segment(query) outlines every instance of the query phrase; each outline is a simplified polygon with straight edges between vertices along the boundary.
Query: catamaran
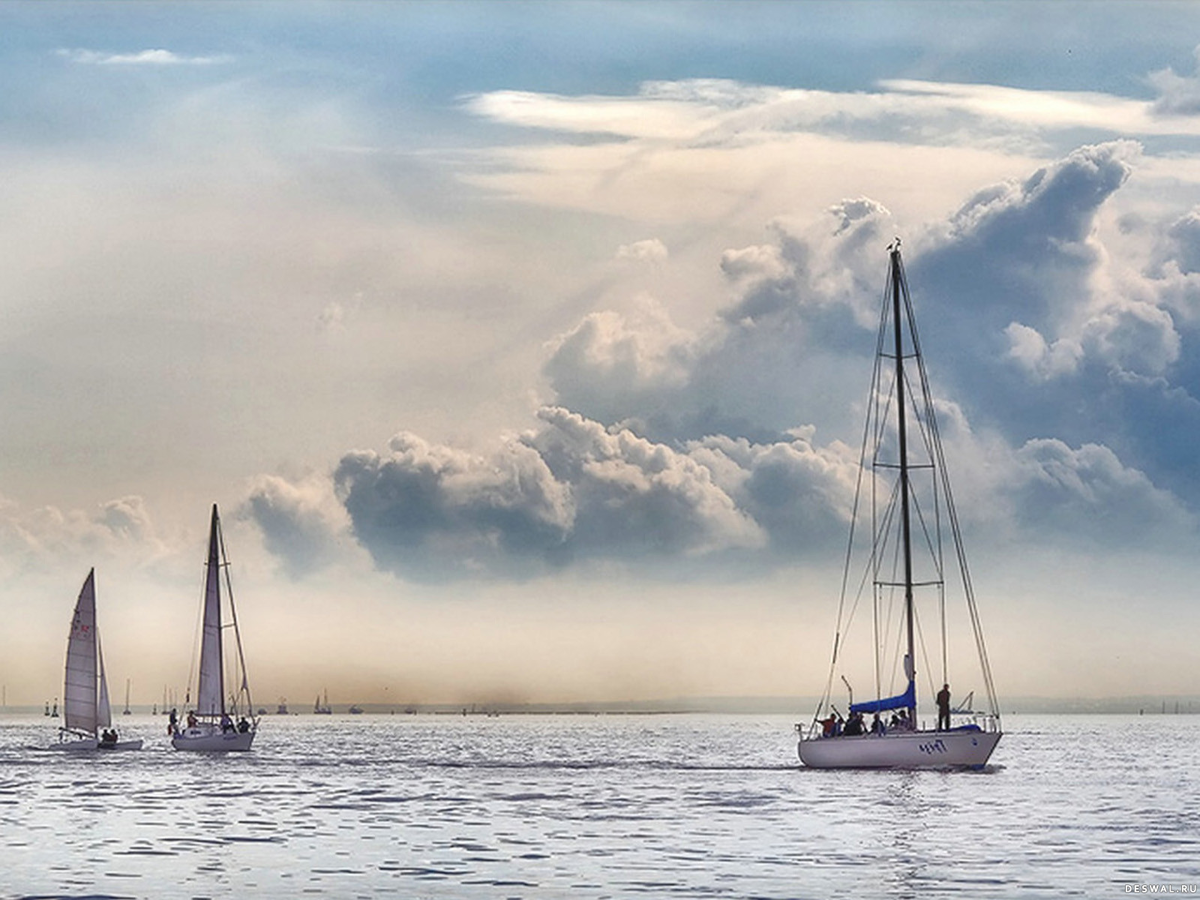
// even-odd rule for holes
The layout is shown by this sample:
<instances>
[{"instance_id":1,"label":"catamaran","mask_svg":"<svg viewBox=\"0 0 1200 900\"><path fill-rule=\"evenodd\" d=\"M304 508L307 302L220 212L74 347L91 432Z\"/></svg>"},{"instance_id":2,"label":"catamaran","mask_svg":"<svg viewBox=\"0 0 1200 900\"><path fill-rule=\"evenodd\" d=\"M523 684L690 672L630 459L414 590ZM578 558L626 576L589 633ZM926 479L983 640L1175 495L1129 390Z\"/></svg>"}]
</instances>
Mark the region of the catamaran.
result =
<instances>
[{"instance_id":1,"label":"catamaran","mask_svg":"<svg viewBox=\"0 0 1200 900\"><path fill-rule=\"evenodd\" d=\"M891 767L982 767L1001 738L999 710L959 526L898 240L889 247L888 275L882 301L874 366L829 677L812 723L800 730L798 752L802 763L815 768ZM973 634L978 664L975 674L987 702L985 711L970 710L974 687L966 703L951 707L949 643ZM856 664L845 653L857 614L870 616L874 653ZM919 720L918 674L933 694L938 686L938 723L932 730ZM947 600L952 593L965 601L966 617L951 625ZM869 699L854 702L851 678L869 683ZM834 701L835 676L848 693L845 717ZM942 543L947 531L955 552L944 555ZM934 642L936 663L931 663L926 638Z\"/></svg>"},{"instance_id":2,"label":"catamaran","mask_svg":"<svg viewBox=\"0 0 1200 900\"><path fill-rule=\"evenodd\" d=\"M258 724L251 699L218 511L215 503L212 512L202 614L199 660L195 707L188 712L186 724L181 730L172 722L172 743L176 750L203 751L247 751L251 748ZM237 686L227 694L225 664L224 631L232 628L236 653L232 657L234 671L229 683ZM224 580L230 622L223 625L222 580ZM191 675L184 705L190 704L191 694Z\"/></svg>"},{"instance_id":3,"label":"catamaran","mask_svg":"<svg viewBox=\"0 0 1200 900\"><path fill-rule=\"evenodd\" d=\"M121 741L112 725L108 689L96 617L94 574L93 568L86 577L74 609L66 656L63 712L65 719L59 731L59 741L54 749L71 750L140 750L143 742L139 739Z\"/></svg>"}]
</instances>

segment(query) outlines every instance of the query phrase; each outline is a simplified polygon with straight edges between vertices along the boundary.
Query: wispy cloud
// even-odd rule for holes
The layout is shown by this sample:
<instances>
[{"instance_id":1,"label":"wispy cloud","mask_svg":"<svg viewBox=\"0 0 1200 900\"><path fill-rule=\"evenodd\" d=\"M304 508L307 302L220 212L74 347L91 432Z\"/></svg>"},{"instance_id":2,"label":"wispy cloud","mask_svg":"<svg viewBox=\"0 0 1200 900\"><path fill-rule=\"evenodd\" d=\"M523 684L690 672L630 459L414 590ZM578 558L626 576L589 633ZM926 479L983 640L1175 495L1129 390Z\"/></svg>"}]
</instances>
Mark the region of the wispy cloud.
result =
<instances>
[{"instance_id":1,"label":"wispy cloud","mask_svg":"<svg viewBox=\"0 0 1200 900\"><path fill-rule=\"evenodd\" d=\"M1165 96L1158 101L1146 101L1093 92L1045 91L993 85L896 79L882 80L874 92L846 92L781 88L714 79L645 83L636 96L570 96L501 90L468 98L465 106L475 114L508 124L578 134L606 134L625 139L731 141L745 142L758 134L807 130L861 135L862 127L878 127L911 143L940 143L963 131L961 115L971 116L974 137L1003 128L1024 132L1089 128L1119 134L1141 133L1200 135L1200 122L1181 117L1165 118L1156 114L1164 107L1176 112L1183 102L1200 94L1196 78L1183 78L1168 70L1149 77Z\"/></svg>"},{"instance_id":2,"label":"wispy cloud","mask_svg":"<svg viewBox=\"0 0 1200 900\"><path fill-rule=\"evenodd\" d=\"M229 63L233 57L226 55L204 56L186 56L164 49L150 49L129 53L111 53L87 49L58 49L58 54L76 64L108 66L203 66Z\"/></svg>"}]
</instances>

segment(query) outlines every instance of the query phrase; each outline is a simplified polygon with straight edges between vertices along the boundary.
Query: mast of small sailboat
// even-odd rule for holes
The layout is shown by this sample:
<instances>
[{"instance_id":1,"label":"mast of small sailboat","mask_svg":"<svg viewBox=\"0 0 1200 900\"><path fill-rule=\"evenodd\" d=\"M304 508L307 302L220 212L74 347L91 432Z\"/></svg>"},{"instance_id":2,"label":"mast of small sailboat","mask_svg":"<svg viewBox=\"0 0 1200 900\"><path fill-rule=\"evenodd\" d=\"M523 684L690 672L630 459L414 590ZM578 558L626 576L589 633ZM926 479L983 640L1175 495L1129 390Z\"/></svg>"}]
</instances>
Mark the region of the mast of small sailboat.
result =
<instances>
[{"instance_id":1,"label":"mast of small sailboat","mask_svg":"<svg viewBox=\"0 0 1200 900\"><path fill-rule=\"evenodd\" d=\"M904 353L901 322L902 300L902 269L898 239L891 249L891 276L896 384L899 463L899 487L901 506L901 530L904 573L905 615L907 646L907 660L906 673L913 688L910 694L909 721L916 723L914 628L914 611L908 457L904 362Z\"/></svg>"}]
</instances>

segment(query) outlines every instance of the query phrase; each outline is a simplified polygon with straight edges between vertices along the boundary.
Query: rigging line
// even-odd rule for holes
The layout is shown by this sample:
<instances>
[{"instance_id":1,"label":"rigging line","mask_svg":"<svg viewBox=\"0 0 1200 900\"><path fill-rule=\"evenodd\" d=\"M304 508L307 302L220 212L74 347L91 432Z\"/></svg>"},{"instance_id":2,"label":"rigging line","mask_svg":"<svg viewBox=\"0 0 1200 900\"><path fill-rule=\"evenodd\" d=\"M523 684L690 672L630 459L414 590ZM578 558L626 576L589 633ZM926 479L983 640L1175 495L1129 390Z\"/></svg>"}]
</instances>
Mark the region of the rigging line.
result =
<instances>
[{"instance_id":1,"label":"rigging line","mask_svg":"<svg viewBox=\"0 0 1200 900\"><path fill-rule=\"evenodd\" d=\"M910 498L910 507L916 506L916 516L929 558L928 562L932 565L936 579L924 583L934 583L945 580L944 560L940 544L935 540L940 531L937 527L936 512L934 518L934 529L931 533L919 496L913 495Z\"/></svg>"},{"instance_id":2,"label":"rigging line","mask_svg":"<svg viewBox=\"0 0 1200 900\"><path fill-rule=\"evenodd\" d=\"M237 690L233 695L234 699L234 715L238 714L238 706L237 699L245 695L248 713L252 722L257 724L249 689L246 666L244 656L230 576L230 569L223 536L223 527L218 519L217 537L220 549L220 558L223 562L222 568L225 576L226 588L235 635L235 641L237 649L238 665L234 673L240 673L240 683Z\"/></svg>"},{"instance_id":3,"label":"rigging line","mask_svg":"<svg viewBox=\"0 0 1200 900\"><path fill-rule=\"evenodd\" d=\"M983 677L992 715L998 720L1000 712L990 665L962 538L962 534L945 459L935 412L930 399L930 428L934 438L935 454L945 498L945 503L969 614L973 629ZM901 282L913 342L917 355L919 373L925 395L930 396L928 377L916 329L911 327L914 317L906 279L902 277ZM903 277L903 262L898 261Z\"/></svg>"}]
</instances>

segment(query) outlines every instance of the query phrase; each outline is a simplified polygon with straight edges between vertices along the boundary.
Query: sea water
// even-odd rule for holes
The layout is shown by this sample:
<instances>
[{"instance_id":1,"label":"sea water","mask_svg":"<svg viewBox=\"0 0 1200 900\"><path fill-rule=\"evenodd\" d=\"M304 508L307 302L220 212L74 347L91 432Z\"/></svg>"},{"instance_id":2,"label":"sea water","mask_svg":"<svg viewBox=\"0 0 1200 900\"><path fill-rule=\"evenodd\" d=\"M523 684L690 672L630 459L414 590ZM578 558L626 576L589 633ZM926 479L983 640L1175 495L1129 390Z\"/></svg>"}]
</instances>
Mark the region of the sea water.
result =
<instances>
[{"instance_id":1,"label":"sea water","mask_svg":"<svg viewBox=\"0 0 1200 900\"><path fill-rule=\"evenodd\" d=\"M52 720L0 718L0 897L145 898L591 898L1064 897L1114 897L1169 890L1184 897L1200 890L1200 716L1011 716L991 764L981 771L816 771L798 764L792 718L748 715L587 715L531 716L365 715L266 717L251 753L220 756L180 753L168 747L163 717L121 717L122 732L146 739L142 752L69 755L30 748L55 741Z\"/></svg>"}]
</instances>

